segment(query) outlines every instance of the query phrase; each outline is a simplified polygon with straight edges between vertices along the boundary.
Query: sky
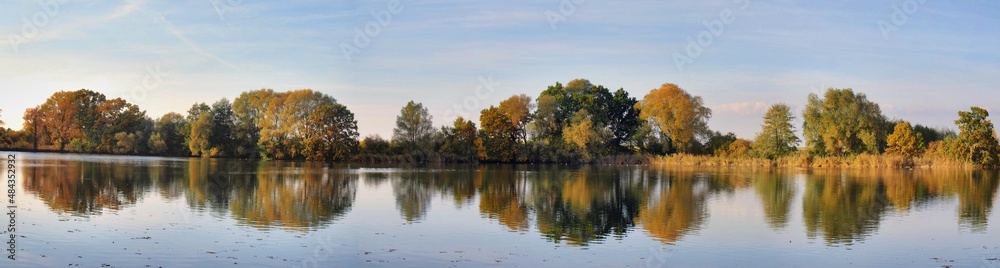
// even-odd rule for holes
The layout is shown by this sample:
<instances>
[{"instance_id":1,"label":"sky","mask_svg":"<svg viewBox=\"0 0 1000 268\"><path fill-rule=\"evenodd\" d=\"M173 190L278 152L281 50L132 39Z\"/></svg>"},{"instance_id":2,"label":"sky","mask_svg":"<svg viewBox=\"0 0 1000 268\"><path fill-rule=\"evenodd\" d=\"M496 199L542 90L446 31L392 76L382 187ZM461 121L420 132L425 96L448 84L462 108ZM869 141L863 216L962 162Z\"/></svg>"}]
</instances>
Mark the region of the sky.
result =
<instances>
[{"instance_id":1,"label":"sky","mask_svg":"<svg viewBox=\"0 0 1000 268\"><path fill-rule=\"evenodd\" d=\"M886 116L931 126L953 128L958 111L974 106L1000 109L1000 12L999 1L879 0L824 1L754 0L656 1L564 0L499 1L429 0L256 1L252 0L156 1L134 0L45 0L37 1L4 1L0 6L0 115L8 128L21 129L23 110L41 104L56 91L86 88L136 103L154 119L168 112L183 113L195 103L237 98L241 92L264 88L282 91L308 88L328 94L355 113L361 135L391 136L399 110L411 99L426 105L436 126L449 125L457 115L476 120L480 110L518 93L535 97L549 85L581 78L614 90L623 88L638 99L664 83L673 83L702 98L713 111L710 128L751 139L759 129L765 109L776 102L790 104L798 118L809 94L832 88L852 88L878 103Z\"/></svg>"}]
</instances>

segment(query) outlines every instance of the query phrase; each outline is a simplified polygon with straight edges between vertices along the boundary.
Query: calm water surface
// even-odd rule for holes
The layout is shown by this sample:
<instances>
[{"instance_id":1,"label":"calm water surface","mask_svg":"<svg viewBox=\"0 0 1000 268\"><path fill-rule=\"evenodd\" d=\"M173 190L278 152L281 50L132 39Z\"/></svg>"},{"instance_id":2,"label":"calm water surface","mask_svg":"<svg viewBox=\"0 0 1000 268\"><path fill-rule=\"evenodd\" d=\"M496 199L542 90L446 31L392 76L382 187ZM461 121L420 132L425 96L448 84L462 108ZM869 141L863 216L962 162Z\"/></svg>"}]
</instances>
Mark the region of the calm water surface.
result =
<instances>
[{"instance_id":1,"label":"calm water surface","mask_svg":"<svg viewBox=\"0 0 1000 268\"><path fill-rule=\"evenodd\" d=\"M66 155L18 153L17 261L0 260L0 267L258 267L333 267L374 266L393 267L546 266L657 267L756 266L841 267L845 266L1000 267L1000 230L995 208L1000 177L993 171L917 170L682 169L655 167L500 165L422 167L332 165L311 163Z\"/></svg>"}]
</instances>

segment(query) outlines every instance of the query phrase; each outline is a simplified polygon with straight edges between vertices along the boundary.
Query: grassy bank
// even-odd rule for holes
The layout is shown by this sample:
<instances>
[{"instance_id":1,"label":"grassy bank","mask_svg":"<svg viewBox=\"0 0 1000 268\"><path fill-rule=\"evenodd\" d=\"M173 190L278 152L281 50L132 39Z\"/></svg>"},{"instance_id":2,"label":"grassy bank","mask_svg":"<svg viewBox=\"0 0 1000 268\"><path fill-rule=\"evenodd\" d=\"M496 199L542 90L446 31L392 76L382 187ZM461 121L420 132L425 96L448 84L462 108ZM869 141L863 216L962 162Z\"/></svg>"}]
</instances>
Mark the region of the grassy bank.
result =
<instances>
[{"instance_id":1,"label":"grassy bank","mask_svg":"<svg viewBox=\"0 0 1000 268\"><path fill-rule=\"evenodd\" d=\"M728 167L790 167L813 168L954 168L975 169L984 167L955 159L931 156L911 158L895 155L880 154L880 155L864 154L846 157L817 157L804 154L798 154L772 160L763 158L731 158L715 156L705 156L681 154L662 156L651 156L650 163L658 165L681 166Z\"/></svg>"}]
</instances>

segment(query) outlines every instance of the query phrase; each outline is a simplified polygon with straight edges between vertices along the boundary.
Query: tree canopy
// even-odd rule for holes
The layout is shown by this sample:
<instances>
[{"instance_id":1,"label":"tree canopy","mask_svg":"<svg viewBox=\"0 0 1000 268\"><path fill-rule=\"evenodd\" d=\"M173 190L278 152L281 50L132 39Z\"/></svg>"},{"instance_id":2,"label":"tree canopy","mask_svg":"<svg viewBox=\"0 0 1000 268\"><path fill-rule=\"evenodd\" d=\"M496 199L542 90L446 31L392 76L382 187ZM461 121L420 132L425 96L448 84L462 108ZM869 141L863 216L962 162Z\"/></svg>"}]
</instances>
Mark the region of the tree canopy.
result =
<instances>
[{"instance_id":1,"label":"tree canopy","mask_svg":"<svg viewBox=\"0 0 1000 268\"><path fill-rule=\"evenodd\" d=\"M887 137L887 146L886 153L904 156L907 157L914 157L924 150L924 142L921 133L915 132L909 122L904 121L895 124L893 133Z\"/></svg>"},{"instance_id":2,"label":"tree canopy","mask_svg":"<svg viewBox=\"0 0 1000 268\"><path fill-rule=\"evenodd\" d=\"M622 88L614 91L585 79L576 79L564 84L558 82L547 87L534 101L527 94L516 94L480 112L479 127L471 120L460 117L447 125L435 129L429 109L413 100L400 109L391 141L372 135L360 140L354 113L331 96L308 89L279 92L266 88L244 92L231 102L226 97L211 104L195 103L185 114L169 113L153 120L137 105L120 98L110 99L100 93L86 89L56 92L43 103L24 110L22 130L16 131L0 127L0 148L11 149L140 155L187 156L325 161L462 162L555 162L618 161L624 154L653 156L676 153L711 155L730 158L755 157L775 159L793 155L801 141L796 135L790 105L773 104L764 115L760 131L752 141L709 129L708 122L712 115L700 96L693 95L675 84L665 83L637 100ZM908 157L945 157L978 166L1000 166L1000 145L987 110L977 107L959 113L958 132L944 128L932 128L896 119L887 120L876 103L852 89L830 89L821 97L811 93L802 112L805 152L813 156L846 157L861 154L890 154Z\"/></svg>"},{"instance_id":3,"label":"tree canopy","mask_svg":"<svg viewBox=\"0 0 1000 268\"><path fill-rule=\"evenodd\" d=\"M647 120L656 126L661 131L668 136L674 145L682 152L690 153L695 151L698 137L708 137L711 133L708 127L707 123L711 116L711 109L704 107L703 102L700 96L693 96L674 84L667 83L649 93L635 105L640 112L639 116L643 120Z\"/></svg>"},{"instance_id":4,"label":"tree canopy","mask_svg":"<svg viewBox=\"0 0 1000 268\"><path fill-rule=\"evenodd\" d=\"M878 104L868 100L865 94L855 92L851 89L835 89L831 88L826 91L823 98L819 98L816 94L809 94L808 103L803 112L804 125L803 130L809 152L816 155L844 156L865 153L878 154L884 150L886 135L887 121Z\"/></svg>"},{"instance_id":5,"label":"tree canopy","mask_svg":"<svg viewBox=\"0 0 1000 268\"><path fill-rule=\"evenodd\" d=\"M791 113L789 105L784 104L773 104L767 111L764 117L764 122L761 130L757 135L752 144L753 151L758 156L771 159L789 155L797 151L796 147L800 141L794 132L794 126L791 124L794 117Z\"/></svg>"},{"instance_id":6,"label":"tree canopy","mask_svg":"<svg viewBox=\"0 0 1000 268\"><path fill-rule=\"evenodd\" d=\"M953 151L952 155L977 164L988 166L997 166L1000 162L997 155L1000 154L1000 144L998 144L997 135L991 120L987 119L989 115L988 111L979 107L971 107L970 111L959 111L959 118L955 122L959 129L959 135L951 147Z\"/></svg>"},{"instance_id":7,"label":"tree canopy","mask_svg":"<svg viewBox=\"0 0 1000 268\"><path fill-rule=\"evenodd\" d=\"M412 150L427 151L426 146L430 143L430 139L434 133L434 128L432 125L432 118L427 109L420 103L409 101L401 110L400 114L396 120L396 127L393 132L393 141L401 145L399 146Z\"/></svg>"}]
</instances>

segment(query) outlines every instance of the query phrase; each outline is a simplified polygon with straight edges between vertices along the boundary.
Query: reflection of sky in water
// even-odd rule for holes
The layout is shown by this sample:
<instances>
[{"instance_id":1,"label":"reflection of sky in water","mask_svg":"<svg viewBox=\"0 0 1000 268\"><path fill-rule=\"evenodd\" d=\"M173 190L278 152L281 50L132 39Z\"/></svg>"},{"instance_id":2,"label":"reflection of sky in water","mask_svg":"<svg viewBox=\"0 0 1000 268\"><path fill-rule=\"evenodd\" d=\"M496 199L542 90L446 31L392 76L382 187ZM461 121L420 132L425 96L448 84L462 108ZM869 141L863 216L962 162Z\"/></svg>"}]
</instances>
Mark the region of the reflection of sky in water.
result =
<instances>
[{"instance_id":1,"label":"reflection of sky in water","mask_svg":"<svg viewBox=\"0 0 1000 268\"><path fill-rule=\"evenodd\" d=\"M530 266L635 266L661 263L682 266L718 265L815 266L980 265L1000 248L996 212L997 176L957 172L896 172L782 171L778 174L736 170L668 171L656 168L580 168L531 166L414 168L394 169L386 167L365 168L284 162L243 163L235 169L222 160L99 157L89 160L89 176L109 176L95 184L76 182L58 185L74 189L56 191L42 186L60 178L46 178L19 192L19 264L98 266L102 264L137 266L212 266L238 264L242 266L288 266L316 262L324 265L354 266L370 262L394 266L475 266L496 264ZM100 203L56 209L45 202L57 194L134 195L135 199L119 198L117 209ZM82 166L71 158L59 160L50 155L20 154L19 166L57 169ZM153 174L147 181L119 178L120 174ZM224 185L213 182L219 170L228 171ZM285 205L255 204L266 200L280 200ZM31 159L47 158L43 166ZM18 186L26 187L23 176Z\"/></svg>"}]
</instances>

